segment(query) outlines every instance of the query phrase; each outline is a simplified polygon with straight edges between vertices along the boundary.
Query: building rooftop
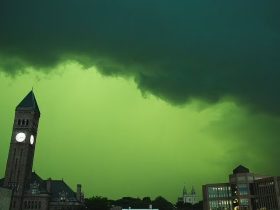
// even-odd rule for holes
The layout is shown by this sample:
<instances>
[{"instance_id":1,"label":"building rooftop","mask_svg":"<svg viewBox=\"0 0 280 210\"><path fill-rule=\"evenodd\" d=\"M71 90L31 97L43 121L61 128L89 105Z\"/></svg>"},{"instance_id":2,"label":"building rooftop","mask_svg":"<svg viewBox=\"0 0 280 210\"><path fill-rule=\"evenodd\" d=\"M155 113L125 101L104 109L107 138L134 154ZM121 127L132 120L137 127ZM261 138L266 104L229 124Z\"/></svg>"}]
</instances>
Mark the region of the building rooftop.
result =
<instances>
[{"instance_id":1,"label":"building rooftop","mask_svg":"<svg viewBox=\"0 0 280 210\"><path fill-rule=\"evenodd\" d=\"M244 173L250 173L249 169L241 165L240 165L233 170L233 174Z\"/></svg>"},{"instance_id":2,"label":"building rooftop","mask_svg":"<svg viewBox=\"0 0 280 210\"><path fill-rule=\"evenodd\" d=\"M50 194L52 202L53 201L59 201L63 198L64 198L69 201L77 201L76 194L63 180L54 180L50 179L48 180L44 180L40 177L34 172L32 172L31 184L37 183L38 185L39 183L39 189L40 193L48 193L47 190L47 182L50 181L51 188L50 186L51 192L48 194Z\"/></svg>"},{"instance_id":3,"label":"building rooftop","mask_svg":"<svg viewBox=\"0 0 280 210\"><path fill-rule=\"evenodd\" d=\"M65 200L74 202L78 202L77 198L76 197L76 193L62 180L53 180L51 179L47 180L43 180L39 175L34 172L32 172L30 185L26 190L26 192L32 193L32 188L38 190L39 195L40 194L49 194L51 197L51 201L61 201L61 199L65 199ZM49 193L47 190L47 181L50 181L51 185L51 190ZM0 187L3 186L4 181L3 177L1 180L0 178Z\"/></svg>"},{"instance_id":4,"label":"building rooftop","mask_svg":"<svg viewBox=\"0 0 280 210\"><path fill-rule=\"evenodd\" d=\"M34 93L32 89L18 105L16 108L16 111L25 110L32 110L38 113L40 113L40 112Z\"/></svg>"}]
</instances>

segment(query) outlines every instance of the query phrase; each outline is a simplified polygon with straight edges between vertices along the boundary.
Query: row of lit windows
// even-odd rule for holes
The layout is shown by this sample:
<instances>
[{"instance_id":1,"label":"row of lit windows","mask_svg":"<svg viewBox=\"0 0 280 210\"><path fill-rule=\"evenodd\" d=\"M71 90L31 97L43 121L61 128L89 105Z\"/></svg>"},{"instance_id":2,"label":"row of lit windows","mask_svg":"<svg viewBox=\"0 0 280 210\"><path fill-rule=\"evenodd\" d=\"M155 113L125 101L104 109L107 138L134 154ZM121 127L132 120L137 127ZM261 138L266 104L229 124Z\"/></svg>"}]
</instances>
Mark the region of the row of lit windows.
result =
<instances>
[{"instance_id":1,"label":"row of lit windows","mask_svg":"<svg viewBox=\"0 0 280 210\"><path fill-rule=\"evenodd\" d=\"M27 209L40 209L41 207L41 201L25 201L24 204L24 208Z\"/></svg>"},{"instance_id":2,"label":"row of lit windows","mask_svg":"<svg viewBox=\"0 0 280 210\"><path fill-rule=\"evenodd\" d=\"M228 190L232 189L228 186L219 186L215 187L208 187L208 190L216 191L220 191L228 189L226 190Z\"/></svg>"},{"instance_id":3,"label":"row of lit windows","mask_svg":"<svg viewBox=\"0 0 280 210\"><path fill-rule=\"evenodd\" d=\"M243 206L248 206L249 204L249 200L247 199L240 199L240 205Z\"/></svg>"},{"instance_id":4,"label":"row of lit windows","mask_svg":"<svg viewBox=\"0 0 280 210\"><path fill-rule=\"evenodd\" d=\"M209 204L210 209L211 209L220 208L218 209L226 208L230 209L230 208L232 205L232 201L230 200L213 200L215 201L210 201Z\"/></svg>"},{"instance_id":5,"label":"row of lit windows","mask_svg":"<svg viewBox=\"0 0 280 210\"><path fill-rule=\"evenodd\" d=\"M226 186L221 186L223 187L208 187L208 192L209 198L225 197L226 198L231 196L231 192L230 187Z\"/></svg>"}]
</instances>

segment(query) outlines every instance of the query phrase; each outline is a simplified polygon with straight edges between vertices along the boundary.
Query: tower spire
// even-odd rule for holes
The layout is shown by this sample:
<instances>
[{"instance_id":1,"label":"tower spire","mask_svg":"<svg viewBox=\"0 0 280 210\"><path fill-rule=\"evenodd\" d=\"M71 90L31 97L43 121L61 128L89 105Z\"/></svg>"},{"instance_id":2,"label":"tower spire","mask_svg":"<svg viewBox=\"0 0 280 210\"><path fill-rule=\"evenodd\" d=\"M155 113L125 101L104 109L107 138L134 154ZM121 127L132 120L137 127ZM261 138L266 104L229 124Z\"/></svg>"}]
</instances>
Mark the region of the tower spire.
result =
<instances>
[{"instance_id":1,"label":"tower spire","mask_svg":"<svg viewBox=\"0 0 280 210\"><path fill-rule=\"evenodd\" d=\"M183 190L183 195L187 195L187 192L185 184Z\"/></svg>"},{"instance_id":2,"label":"tower spire","mask_svg":"<svg viewBox=\"0 0 280 210\"><path fill-rule=\"evenodd\" d=\"M195 191L194 187L192 186L191 194L194 195L196 194Z\"/></svg>"},{"instance_id":3,"label":"tower spire","mask_svg":"<svg viewBox=\"0 0 280 210\"><path fill-rule=\"evenodd\" d=\"M31 110L36 112L40 114L40 112L35 96L33 90L33 86L32 89L24 98L18 105L16 108L16 111L24 111Z\"/></svg>"}]
</instances>

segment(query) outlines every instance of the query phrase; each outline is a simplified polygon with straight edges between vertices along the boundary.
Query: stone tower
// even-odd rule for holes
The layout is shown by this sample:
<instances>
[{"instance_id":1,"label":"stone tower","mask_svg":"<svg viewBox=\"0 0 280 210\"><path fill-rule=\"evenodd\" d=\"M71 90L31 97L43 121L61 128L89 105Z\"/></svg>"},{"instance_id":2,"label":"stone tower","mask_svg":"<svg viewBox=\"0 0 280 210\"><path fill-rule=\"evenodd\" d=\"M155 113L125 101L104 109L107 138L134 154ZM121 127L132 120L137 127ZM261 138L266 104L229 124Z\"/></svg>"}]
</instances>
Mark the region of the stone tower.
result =
<instances>
[{"instance_id":1,"label":"stone tower","mask_svg":"<svg viewBox=\"0 0 280 210\"><path fill-rule=\"evenodd\" d=\"M22 199L24 191L29 185L30 183L32 171L33 161L36 143L37 131L39 122L40 114L39 108L32 90L27 95L19 104L16 108L12 133L8 157L5 174L4 187L13 189L12 209L22 209Z\"/></svg>"}]
</instances>

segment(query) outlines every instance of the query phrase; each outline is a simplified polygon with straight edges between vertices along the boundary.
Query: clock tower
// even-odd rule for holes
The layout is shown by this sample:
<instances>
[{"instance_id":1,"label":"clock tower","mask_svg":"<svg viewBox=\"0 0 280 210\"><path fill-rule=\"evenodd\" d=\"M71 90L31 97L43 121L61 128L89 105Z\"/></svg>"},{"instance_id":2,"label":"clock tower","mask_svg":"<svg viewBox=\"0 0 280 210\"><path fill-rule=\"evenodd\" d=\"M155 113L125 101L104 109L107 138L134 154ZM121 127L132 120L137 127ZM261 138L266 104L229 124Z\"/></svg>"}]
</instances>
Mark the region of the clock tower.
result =
<instances>
[{"instance_id":1,"label":"clock tower","mask_svg":"<svg viewBox=\"0 0 280 210\"><path fill-rule=\"evenodd\" d=\"M21 200L25 189L30 185L34 155L36 143L37 132L40 115L39 107L36 101L35 96L32 89L19 104L16 108L12 133L8 157L5 174L4 187L13 189L14 196L13 197L13 201L15 205L15 209L21 209Z\"/></svg>"}]
</instances>

